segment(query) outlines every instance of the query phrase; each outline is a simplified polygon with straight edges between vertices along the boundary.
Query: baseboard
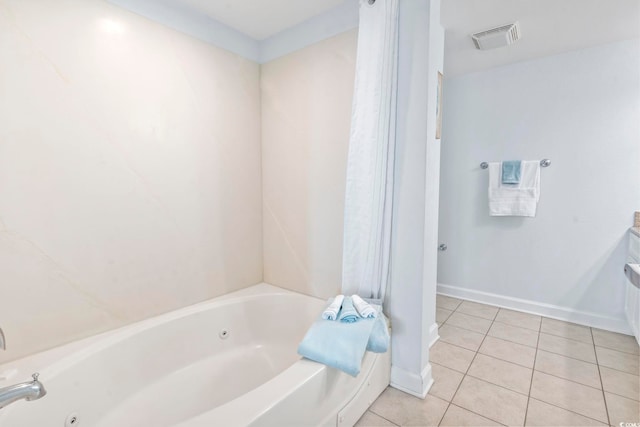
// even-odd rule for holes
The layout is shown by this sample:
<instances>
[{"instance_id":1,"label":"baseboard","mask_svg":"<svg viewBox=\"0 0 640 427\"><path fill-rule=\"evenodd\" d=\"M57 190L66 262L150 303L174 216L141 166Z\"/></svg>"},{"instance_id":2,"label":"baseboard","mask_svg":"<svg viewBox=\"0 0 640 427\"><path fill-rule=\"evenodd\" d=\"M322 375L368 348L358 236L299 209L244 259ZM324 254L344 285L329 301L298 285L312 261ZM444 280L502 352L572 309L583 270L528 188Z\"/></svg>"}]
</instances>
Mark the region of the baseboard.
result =
<instances>
[{"instance_id":1,"label":"baseboard","mask_svg":"<svg viewBox=\"0 0 640 427\"><path fill-rule=\"evenodd\" d=\"M431 364L428 364L421 373L420 375L410 372L392 365L391 370L390 386L409 394L424 399L426 396L434 381L432 375Z\"/></svg>"},{"instance_id":2,"label":"baseboard","mask_svg":"<svg viewBox=\"0 0 640 427\"><path fill-rule=\"evenodd\" d=\"M592 327L630 335L632 334L631 329L625 319L609 317L594 313L575 310L565 307L558 306L527 300L490 293L443 284L438 284L437 289L438 293L444 295L519 311L539 315Z\"/></svg>"},{"instance_id":3,"label":"baseboard","mask_svg":"<svg viewBox=\"0 0 640 427\"><path fill-rule=\"evenodd\" d=\"M439 328L437 323L435 323L430 327L429 332L429 348L431 348L439 339L440 338L439 333Z\"/></svg>"}]
</instances>

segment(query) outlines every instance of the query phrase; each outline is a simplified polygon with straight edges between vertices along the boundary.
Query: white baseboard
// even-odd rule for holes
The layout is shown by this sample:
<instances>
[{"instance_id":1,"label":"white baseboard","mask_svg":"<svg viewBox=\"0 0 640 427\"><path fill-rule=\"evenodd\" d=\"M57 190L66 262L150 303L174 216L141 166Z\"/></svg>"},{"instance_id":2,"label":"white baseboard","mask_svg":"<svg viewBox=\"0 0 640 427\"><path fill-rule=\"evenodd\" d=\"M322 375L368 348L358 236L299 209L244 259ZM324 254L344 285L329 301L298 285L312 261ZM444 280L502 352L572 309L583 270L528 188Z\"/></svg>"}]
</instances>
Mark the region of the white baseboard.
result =
<instances>
[{"instance_id":1,"label":"white baseboard","mask_svg":"<svg viewBox=\"0 0 640 427\"><path fill-rule=\"evenodd\" d=\"M506 308L579 324L625 334L632 334L631 329L625 319L604 316L596 313L575 310L565 307L558 306L527 300L490 293L438 283L437 290L439 294Z\"/></svg>"},{"instance_id":2,"label":"white baseboard","mask_svg":"<svg viewBox=\"0 0 640 427\"><path fill-rule=\"evenodd\" d=\"M424 399L426 396L434 381L432 375L431 364L427 364L423 371L419 375L405 370L392 365L391 370L390 386L417 397Z\"/></svg>"},{"instance_id":3,"label":"white baseboard","mask_svg":"<svg viewBox=\"0 0 640 427\"><path fill-rule=\"evenodd\" d=\"M431 348L439 339L440 338L439 333L439 328L437 323L435 323L430 327L429 332L429 348Z\"/></svg>"}]
</instances>

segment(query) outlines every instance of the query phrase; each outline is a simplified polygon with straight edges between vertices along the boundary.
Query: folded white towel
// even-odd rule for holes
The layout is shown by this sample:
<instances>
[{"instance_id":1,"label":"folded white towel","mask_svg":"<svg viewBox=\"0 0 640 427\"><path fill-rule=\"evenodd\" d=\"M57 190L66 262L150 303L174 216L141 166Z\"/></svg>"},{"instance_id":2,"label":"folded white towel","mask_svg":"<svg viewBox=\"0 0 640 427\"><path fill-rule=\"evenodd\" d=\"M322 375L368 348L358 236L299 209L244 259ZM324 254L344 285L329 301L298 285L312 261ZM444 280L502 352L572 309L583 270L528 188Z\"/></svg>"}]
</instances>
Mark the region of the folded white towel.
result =
<instances>
[{"instance_id":1,"label":"folded white towel","mask_svg":"<svg viewBox=\"0 0 640 427\"><path fill-rule=\"evenodd\" d=\"M336 320L344 299L344 295L337 295L334 299L330 305L326 308L322 314L322 318L325 320Z\"/></svg>"},{"instance_id":2,"label":"folded white towel","mask_svg":"<svg viewBox=\"0 0 640 427\"><path fill-rule=\"evenodd\" d=\"M376 311L371 305L366 302L360 297L357 295L352 295L352 301L354 306L359 314L364 318L376 318Z\"/></svg>"},{"instance_id":3,"label":"folded white towel","mask_svg":"<svg viewBox=\"0 0 640 427\"><path fill-rule=\"evenodd\" d=\"M522 168L520 184L502 184L501 179L501 163L489 163L489 187L488 191L490 216L520 216L535 217L537 208L537 203L540 197L540 165L538 161L522 161Z\"/></svg>"}]
</instances>

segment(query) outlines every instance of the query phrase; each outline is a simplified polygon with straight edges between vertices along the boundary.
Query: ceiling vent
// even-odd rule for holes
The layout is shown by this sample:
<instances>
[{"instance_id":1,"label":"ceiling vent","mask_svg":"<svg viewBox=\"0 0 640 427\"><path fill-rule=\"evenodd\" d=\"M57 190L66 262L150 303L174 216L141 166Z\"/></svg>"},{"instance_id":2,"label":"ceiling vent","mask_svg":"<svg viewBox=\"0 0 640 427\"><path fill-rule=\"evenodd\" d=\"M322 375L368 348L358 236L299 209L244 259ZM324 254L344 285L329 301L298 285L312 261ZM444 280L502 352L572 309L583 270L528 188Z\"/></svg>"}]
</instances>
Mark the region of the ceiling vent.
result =
<instances>
[{"instance_id":1,"label":"ceiling vent","mask_svg":"<svg viewBox=\"0 0 640 427\"><path fill-rule=\"evenodd\" d=\"M518 22L506 25L480 32L476 33L471 36L477 49L484 50L507 46L520 39L521 35Z\"/></svg>"}]
</instances>

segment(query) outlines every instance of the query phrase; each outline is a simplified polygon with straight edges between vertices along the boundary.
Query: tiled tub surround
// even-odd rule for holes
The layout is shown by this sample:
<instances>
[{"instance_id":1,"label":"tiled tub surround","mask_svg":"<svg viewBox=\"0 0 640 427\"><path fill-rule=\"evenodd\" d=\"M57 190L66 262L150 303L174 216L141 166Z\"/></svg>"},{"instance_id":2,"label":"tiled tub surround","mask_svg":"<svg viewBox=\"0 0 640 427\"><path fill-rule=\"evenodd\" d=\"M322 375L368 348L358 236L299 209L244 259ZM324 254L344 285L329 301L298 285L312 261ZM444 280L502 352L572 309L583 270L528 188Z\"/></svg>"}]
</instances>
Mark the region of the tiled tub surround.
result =
<instances>
[{"instance_id":1,"label":"tiled tub surround","mask_svg":"<svg viewBox=\"0 0 640 427\"><path fill-rule=\"evenodd\" d=\"M621 422L640 422L639 367L640 354L638 345L633 337L538 316L438 295L437 300L437 321L440 326L440 340L429 350L435 383L424 401L391 388L387 389L360 420L357 426L387 426L402 425L425 426L481 426L504 425L555 426L619 426Z\"/></svg>"},{"instance_id":2,"label":"tiled tub surround","mask_svg":"<svg viewBox=\"0 0 640 427\"><path fill-rule=\"evenodd\" d=\"M351 30L272 61L261 66L262 155L264 255L264 280L303 293L325 298L340 292L344 203L347 159L358 30Z\"/></svg>"},{"instance_id":3,"label":"tiled tub surround","mask_svg":"<svg viewBox=\"0 0 640 427\"><path fill-rule=\"evenodd\" d=\"M259 65L99 0L0 1L0 266L0 324L7 337L7 352L0 352L0 363L221 295L262 281L262 234Z\"/></svg>"}]
</instances>

